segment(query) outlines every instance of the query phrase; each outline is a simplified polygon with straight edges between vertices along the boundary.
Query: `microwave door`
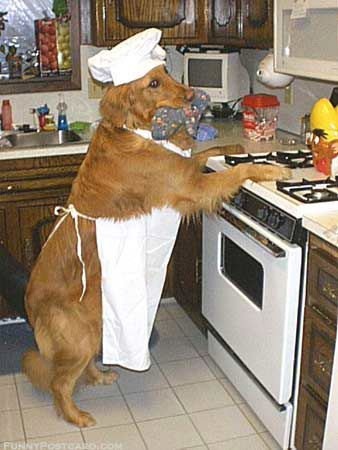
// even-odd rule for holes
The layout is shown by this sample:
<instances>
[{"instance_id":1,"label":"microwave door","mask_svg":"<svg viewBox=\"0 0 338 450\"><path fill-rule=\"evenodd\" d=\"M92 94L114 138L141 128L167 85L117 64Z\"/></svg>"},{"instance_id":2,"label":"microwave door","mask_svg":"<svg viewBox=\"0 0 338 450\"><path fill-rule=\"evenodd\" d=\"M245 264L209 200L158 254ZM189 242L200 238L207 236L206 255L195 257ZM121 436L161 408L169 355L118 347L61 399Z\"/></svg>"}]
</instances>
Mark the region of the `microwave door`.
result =
<instances>
[{"instance_id":1,"label":"microwave door","mask_svg":"<svg viewBox=\"0 0 338 450\"><path fill-rule=\"evenodd\" d=\"M338 81L338 9L338 0L308 0L301 3L307 5L300 16L294 13L300 1L290 0L275 0L274 23L274 53L275 71L287 73L292 75L325 80Z\"/></svg>"}]
</instances>

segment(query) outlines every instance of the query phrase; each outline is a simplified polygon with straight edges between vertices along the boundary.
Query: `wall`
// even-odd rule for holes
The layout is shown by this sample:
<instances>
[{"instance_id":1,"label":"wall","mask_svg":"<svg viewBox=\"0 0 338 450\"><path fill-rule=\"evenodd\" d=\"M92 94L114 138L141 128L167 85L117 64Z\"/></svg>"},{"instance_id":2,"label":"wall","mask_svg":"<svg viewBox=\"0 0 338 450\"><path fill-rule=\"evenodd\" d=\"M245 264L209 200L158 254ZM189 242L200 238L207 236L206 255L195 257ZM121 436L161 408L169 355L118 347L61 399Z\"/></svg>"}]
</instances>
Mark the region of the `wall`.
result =
<instances>
[{"instance_id":1,"label":"wall","mask_svg":"<svg viewBox=\"0 0 338 450\"><path fill-rule=\"evenodd\" d=\"M300 131L300 118L305 114L310 112L312 107L317 100L323 97L329 98L333 87L338 85L338 83L324 82L301 78L296 78L291 84L293 92L293 104L286 104L284 101L284 89L277 89L267 88L258 81L255 76L259 63L268 52L267 51L243 49L241 53L242 61L247 68L250 76L253 93L265 93L278 96L281 104L278 124L279 128L298 134Z\"/></svg>"}]
</instances>

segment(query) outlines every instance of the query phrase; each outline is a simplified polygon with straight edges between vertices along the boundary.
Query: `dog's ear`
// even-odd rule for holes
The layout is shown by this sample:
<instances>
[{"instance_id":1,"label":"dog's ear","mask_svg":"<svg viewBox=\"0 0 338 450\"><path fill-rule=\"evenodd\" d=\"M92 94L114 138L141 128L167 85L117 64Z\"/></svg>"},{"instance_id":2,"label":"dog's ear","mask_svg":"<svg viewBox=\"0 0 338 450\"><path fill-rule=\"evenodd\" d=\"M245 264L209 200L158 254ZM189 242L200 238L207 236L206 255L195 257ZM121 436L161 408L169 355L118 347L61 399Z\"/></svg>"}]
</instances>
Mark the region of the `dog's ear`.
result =
<instances>
[{"instance_id":1,"label":"dog's ear","mask_svg":"<svg viewBox=\"0 0 338 450\"><path fill-rule=\"evenodd\" d=\"M131 106L129 91L126 86L116 86L118 87L111 86L107 91L101 101L100 106L100 112L103 119L108 121L116 127L120 128L126 123L128 112Z\"/></svg>"}]
</instances>

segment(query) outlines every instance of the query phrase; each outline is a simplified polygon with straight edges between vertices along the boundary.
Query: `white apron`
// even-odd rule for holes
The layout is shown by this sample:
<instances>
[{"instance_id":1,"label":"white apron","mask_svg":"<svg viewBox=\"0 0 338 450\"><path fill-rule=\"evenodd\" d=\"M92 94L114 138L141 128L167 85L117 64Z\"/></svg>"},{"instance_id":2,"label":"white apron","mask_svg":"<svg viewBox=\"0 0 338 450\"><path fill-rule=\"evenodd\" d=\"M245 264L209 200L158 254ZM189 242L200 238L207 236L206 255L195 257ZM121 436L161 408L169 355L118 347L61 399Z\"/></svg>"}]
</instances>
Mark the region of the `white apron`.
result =
<instances>
[{"instance_id":1,"label":"white apron","mask_svg":"<svg viewBox=\"0 0 338 450\"><path fill-rule=\"evenodd\" d=\"M149 342L165 279L167 266L172 252L180 222L180 213L170 208L166 207L162 209L154 209L150 215L146 215L139 218L118 222L106 219L96 219L96 233L99 259L101 263L102 279L101 283L102 297L103 339L103 364L118 365L131 369L140 371L148 369L150 365ZM187 157L191 156L189 151L183 151L176 146L166 141L159 142L166 148ZM147 139L151 139L151 133L146 130L135 130L136 133Z\"/></svg>"}]
</instances>

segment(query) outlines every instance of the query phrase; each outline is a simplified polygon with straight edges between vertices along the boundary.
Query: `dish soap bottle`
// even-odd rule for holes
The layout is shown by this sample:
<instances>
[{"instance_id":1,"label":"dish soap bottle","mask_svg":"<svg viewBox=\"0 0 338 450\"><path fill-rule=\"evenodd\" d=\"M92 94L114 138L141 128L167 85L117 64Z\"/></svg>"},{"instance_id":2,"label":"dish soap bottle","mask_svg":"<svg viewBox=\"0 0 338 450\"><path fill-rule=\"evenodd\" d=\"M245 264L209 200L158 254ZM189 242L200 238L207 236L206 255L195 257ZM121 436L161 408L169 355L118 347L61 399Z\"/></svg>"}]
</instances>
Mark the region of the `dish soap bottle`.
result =
<instances>
[{"instance_id":1,"label":"dish soap bottle","mask_svg":"<svg viewBox=\"0 0 338 450\"><path fill-rule=\"evenodd\" d=\"M57 106L58 114L58 130L68 130L68 123L66 114L67 106L66 102L65 102L63 94L59 94L59 102Z\"/></svg>"}]
</instances>

